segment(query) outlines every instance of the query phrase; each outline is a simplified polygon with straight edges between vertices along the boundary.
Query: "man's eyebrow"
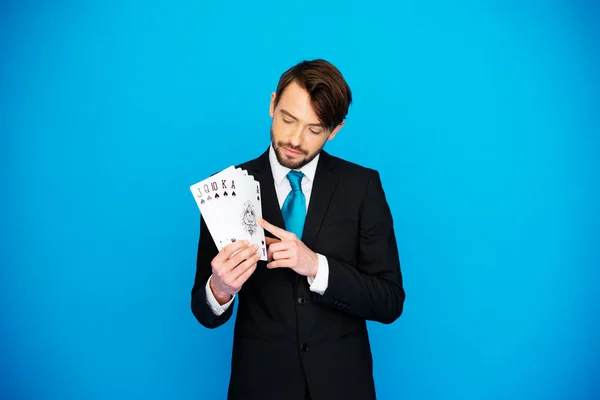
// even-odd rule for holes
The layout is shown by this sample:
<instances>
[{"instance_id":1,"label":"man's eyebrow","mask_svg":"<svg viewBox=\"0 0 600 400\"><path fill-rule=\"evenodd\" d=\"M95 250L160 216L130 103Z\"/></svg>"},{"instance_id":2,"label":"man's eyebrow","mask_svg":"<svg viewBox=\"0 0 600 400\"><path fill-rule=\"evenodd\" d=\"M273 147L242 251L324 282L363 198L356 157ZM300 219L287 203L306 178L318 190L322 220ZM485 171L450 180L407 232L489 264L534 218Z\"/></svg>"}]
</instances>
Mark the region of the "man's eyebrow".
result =
<instances>
[{"instance_id":1,"label":"man's eyebrow","mask_svg":"<svg viewBox=\"0 0 600 400\"><path fill-rule=\"evenodd\" d=\"M285 109L280 109L280 112L285 115L297 121L298 121L298 118L297 118ZM307 125L311 126L324 127L324 125L320 123L314 123L310 124Z\"/></svg>"}]
</instances>

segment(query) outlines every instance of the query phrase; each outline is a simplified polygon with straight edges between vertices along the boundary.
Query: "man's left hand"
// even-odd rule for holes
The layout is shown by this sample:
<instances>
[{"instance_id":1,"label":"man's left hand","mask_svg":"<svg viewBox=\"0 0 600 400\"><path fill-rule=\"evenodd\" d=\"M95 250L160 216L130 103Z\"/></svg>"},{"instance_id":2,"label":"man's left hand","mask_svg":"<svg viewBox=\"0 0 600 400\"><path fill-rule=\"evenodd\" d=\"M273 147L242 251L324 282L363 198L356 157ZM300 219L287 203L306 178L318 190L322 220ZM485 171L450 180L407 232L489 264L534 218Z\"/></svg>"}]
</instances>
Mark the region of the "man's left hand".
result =
<instances>
[{"instance_id":1,"label":"man's left hand","mask_svg":"<svg viewBox=\"0 0 600 400\"><path fill-rule=\"evenodd\" d=\"M258 218L258 223L267 231L274 235L277 239L267 237L265 238L268 249L268 259L272 261L267 264L267 268L290 268L300 275L305 276L315 277L318 269L318 257L316 253L311 250L292 232L286 231L270 223L263 219Z\"/></svg>"}]
</instances>

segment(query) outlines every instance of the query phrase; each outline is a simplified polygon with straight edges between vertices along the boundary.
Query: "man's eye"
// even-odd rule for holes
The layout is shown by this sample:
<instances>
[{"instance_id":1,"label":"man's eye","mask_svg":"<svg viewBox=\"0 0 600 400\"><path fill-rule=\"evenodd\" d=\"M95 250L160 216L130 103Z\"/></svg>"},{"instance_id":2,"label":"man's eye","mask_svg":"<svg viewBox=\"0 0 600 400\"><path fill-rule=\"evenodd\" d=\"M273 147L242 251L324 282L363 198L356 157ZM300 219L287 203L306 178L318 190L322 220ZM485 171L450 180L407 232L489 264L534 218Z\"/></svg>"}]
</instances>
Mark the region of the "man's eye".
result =
<instances>
[{"instance_id":1,"label":"man's eye","mask_svg":"<svg viewBox=\"0 0 600 400\"><path fill-rule=\"evenodd\" d=\"M320 134L321 132L320 130L316 130L310 129L310 131L314 134Z\"/></svg>"},{"instance_id":2,"label":"man's eye","mask_svg":"<svg viewBox=\"0 0 600 400\"><path fill-rule=\"evenodd\" d=\"M285 118L283 118L284 123L289 124L293 122L294 121L289 120Z\"/></svg>"}]
</instances>

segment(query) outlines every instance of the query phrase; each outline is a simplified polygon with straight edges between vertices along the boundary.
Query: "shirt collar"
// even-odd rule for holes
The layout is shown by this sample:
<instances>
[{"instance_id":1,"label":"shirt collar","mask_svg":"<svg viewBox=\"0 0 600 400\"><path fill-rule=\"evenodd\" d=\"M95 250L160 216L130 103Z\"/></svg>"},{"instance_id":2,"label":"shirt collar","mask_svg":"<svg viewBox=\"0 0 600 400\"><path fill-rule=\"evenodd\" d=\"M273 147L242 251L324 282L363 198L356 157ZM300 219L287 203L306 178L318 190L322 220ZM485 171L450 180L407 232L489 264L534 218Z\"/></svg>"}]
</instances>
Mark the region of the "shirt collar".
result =
<instances>
[{"instance_id":1,"label":"shirt collar","mask_svg":"<svg viewBox=\"0 0 600 400\"><path fill-rule=\"evenodd\" d=\"M269 160L273 176L274 181L277 187L281 184L286 177L290 169L284 166L279 163L272 144L271 144L269 148ZM320 158L320 152L316 157L307 164L300 168L298 171L301 171L309 181L309 183L313 181L315 176L319 158Z\"/></svg>"}]
</instances>

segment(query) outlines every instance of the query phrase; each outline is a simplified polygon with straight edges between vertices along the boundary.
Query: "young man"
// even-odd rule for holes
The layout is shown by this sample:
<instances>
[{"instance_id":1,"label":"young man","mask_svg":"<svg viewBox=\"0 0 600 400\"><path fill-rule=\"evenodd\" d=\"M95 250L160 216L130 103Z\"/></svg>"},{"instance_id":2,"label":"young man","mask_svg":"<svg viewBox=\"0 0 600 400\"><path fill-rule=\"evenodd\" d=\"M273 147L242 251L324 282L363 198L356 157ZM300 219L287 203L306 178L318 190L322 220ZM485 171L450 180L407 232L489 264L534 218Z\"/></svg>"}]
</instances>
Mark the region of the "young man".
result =
<instances>
[{"instance_id":1,"label":"young man","mask_svg":"<svg viewBox=\"0 0 600 400\"><path fill-rule=\"evenodd\" d=\"M271 100L271 145L262 155L239 166L260 181L264 220L259 221L267 236L269 262L258 261L257 249L243 242L234 242L219 253L202 218L195 281L192 291L191 307L196 318L205 327L216 328L231 318L234 299L239 296L235 328L228 399L293 400L374 399L373 362L366 324L367 320L390 324L401 315L405 296L391 212L386 200L378 172L330 155L322 149L326 142L333 139L342 127L352 99L351 91L338 69L323 59L301 62L284 73Z\"/></svg>"}]
</instances>

